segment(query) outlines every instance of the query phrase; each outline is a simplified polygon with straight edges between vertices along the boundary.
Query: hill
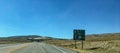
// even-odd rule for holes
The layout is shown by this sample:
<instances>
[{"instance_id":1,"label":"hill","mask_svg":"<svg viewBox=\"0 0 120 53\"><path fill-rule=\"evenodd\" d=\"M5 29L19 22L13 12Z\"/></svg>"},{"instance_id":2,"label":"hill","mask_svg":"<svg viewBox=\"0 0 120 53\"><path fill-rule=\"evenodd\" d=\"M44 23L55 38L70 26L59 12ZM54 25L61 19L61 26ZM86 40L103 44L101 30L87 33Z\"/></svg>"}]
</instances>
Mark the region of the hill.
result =
<instances>
[{"instance_id":1,"label":"hill","mask_svg":"<svg viewBox=\"0 0 120 53\"><path fill-rule=\"evenodd\" d=\"M13 43L18 43L31 42L31 41L27 39L29 38L34 38L41 37L42 39L42 36L36 35L18 35L20 36L15 36L5 37L1 37L0 40L0 44L4 44Z\"/></svg>"},{"instance_id":2,"label":"hill","mask_svg":"<svg viewBox=\"0 0 120 53\"><path fill-rule=\"evenodd\" d=\"M86 38L87 41L101 41L114 40L120 40L120 33L106 33L104 34L95 34L87 35Z\"/></svg>"}]
</instances>

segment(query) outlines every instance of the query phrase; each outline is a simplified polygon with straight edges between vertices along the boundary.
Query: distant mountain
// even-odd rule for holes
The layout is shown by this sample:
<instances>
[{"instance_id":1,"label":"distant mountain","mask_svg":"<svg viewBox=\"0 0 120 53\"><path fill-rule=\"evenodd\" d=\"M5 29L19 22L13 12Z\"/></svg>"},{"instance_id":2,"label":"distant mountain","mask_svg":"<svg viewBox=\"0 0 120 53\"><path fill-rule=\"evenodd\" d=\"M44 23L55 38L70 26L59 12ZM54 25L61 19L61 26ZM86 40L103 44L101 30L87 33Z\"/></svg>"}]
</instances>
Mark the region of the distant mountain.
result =
<instances>
[{"instance_id":1,"label":"distant mountain","mask_svg":"<svg viewBox=\"0 0 120 53\"><path fill-rule=\"evenodd\" d=\"M41 37L42 39L42 36L36 35L21 35L17 36L11 36L7 38L19 39L25 39L32 38L36 38Z\"/></svg>"},{"instance_id":2,"label":"distant mountain","mask_svg":"<svg viewBox=\"0 0 120 53\"><path fill-rule=\"evenodd\" d=\"M86 40L101 41L114 40L120 40L120 33L105 33L103 34L94 34L88 35L86 36Z\"/></svg>"},{"instance_id":3,"label":"distant mountain","mask_svg":"<svg viewBox=\"0 0 120 53\"><path fill-rule=\"evenodd\" d=\"M6 38L9 39L17 39L24 40L33 38L37 38L48 39L52 39L56 40L57 39L62 40L59 38L57 38L46 36L34 35L19 35L17 36L11 36Z\"/></svg>"},{"instance_id":4,"label":"distant mountain","mask_svg":"<svg viewBox=\"0 0 120 53\"><path fill-rule=\"evenodd\" d=\"M120 33L105 33L101 34L90 34L87 36L92 35L120 35Z\"/></svg>"},{"instance_id":5,"label":"distant mountain","mask_svg":"<svg viewBox=\"0 0 120 53\"><path fill-rule=\"evenodd\" d=\"M28 41L29 38L41 38L46 39L59 40L69 40L69 39L68 39L56 38L47 36L33 35L17 35L19 36L14 36L6 37L2 37L1 36L0 41L6 41L4 42L9 41L18 41L16 42L24 41ZM103 34L96 34L86 35L86 40L95 41L100 41L113 40L120 40L120 33L105 33ZM72 40L71 38L70 41L71 40Z\"/></svg>"}]
</instances>

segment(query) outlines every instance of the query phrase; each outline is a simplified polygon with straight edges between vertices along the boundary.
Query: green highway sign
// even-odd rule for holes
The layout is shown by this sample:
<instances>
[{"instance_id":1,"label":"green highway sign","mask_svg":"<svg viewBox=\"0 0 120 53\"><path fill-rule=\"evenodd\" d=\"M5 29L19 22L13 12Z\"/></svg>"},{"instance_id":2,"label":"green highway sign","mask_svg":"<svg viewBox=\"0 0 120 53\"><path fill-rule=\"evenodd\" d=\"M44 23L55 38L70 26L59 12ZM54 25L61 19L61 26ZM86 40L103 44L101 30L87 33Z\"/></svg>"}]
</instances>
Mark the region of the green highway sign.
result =
<instances>
[{"instance_id":1,"label":"green highway sign","mask_svg":"<svg viewBox=\"0 0 120 53\"><path fill-rule=\"evenodd\" d=\"M76 40L85 40L85 30L80 30L76 29L74 30L73 31L73 37L74 35L73 39Z\"/></svg>"}]
</instances>

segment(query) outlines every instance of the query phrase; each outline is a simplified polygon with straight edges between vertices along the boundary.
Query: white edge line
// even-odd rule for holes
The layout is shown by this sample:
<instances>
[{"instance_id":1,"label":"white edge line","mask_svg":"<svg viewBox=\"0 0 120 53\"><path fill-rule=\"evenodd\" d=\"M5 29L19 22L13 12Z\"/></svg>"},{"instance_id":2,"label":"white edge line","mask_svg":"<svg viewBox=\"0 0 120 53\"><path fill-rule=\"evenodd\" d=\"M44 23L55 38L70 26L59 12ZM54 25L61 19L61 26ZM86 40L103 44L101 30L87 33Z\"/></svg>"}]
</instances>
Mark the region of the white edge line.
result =
<instances>
[{"instance_id":1,"label":"white edge line","mask_svg":"<svg viewBox=\"0 0 120 53\"><path fill-rule=\"evenodd\" d=\"M53 45L53 47L57 49L63 53L67 53L66 52Z\"/></svg>"}]
</instances>

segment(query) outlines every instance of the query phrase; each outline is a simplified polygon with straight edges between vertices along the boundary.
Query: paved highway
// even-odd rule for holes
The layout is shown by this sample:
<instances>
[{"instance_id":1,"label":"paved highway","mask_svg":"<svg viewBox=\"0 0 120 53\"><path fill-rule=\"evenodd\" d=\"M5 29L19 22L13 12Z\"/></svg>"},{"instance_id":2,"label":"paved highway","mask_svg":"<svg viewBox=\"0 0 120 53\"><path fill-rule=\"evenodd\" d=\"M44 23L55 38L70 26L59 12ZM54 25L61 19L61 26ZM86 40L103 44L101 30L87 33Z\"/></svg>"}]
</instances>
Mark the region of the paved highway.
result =
<instances>
[{"instance_id":1,"label":"paved highway","mask_svg":"<svg viewBox=\"0 0 120 53\"><path fill-rule=\"evenodd\" d=\"M10 44L0 45L1 46L0 49L0 53L11 53L11 51L13 51L26 46L31 44L33 43L27 43L23 44Z\"/></svg>"},{"instance_id":2,"label":"paved highway","mask_svg":"<svg viewBox=\"0 0 120 53\"><path fill-rule=\"evenodd\" d=\"M33 43L19 44L15 44L11 45L7 46L9 45L2 47L0 47L0 53L77 53L77 52L64 48L56 46L43 43L39 43L35 42Z\"/></svg>"},{"instance_id":3,"label":"paved highway","mask_svg":"<svg viewBox=\"0 0 120 53\"><path fill-rule=\"evenodd\" d=\"M12 46L13 45L19 45L17 44L0 44L0 47Z\"/></svg>"}]
</instances>

